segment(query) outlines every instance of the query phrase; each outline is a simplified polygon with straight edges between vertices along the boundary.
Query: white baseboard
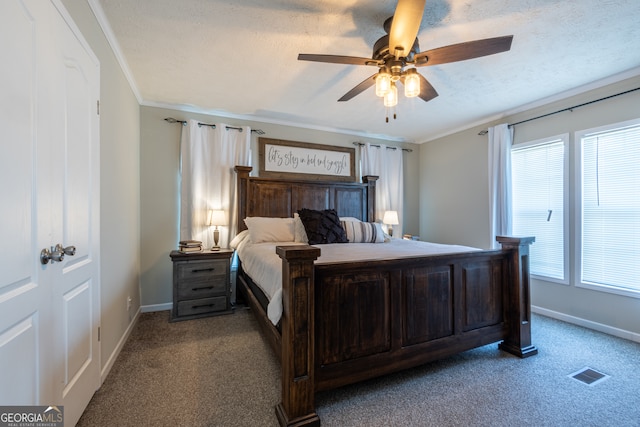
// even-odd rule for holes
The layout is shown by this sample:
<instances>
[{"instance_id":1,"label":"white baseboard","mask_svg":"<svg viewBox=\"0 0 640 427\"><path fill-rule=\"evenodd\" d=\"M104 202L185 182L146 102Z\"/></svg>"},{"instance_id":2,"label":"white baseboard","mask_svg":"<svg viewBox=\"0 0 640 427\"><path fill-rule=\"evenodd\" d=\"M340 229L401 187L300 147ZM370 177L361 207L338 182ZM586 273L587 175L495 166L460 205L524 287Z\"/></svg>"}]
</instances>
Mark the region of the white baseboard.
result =
<instances>
[{"instance_id":1,"label":"white baseboard","mask_svg":"<svg viewBox=\"0 0 640 427\"><path fill-rule=\"evenodd\" d=\"M171 310L172 308L172 303L164 303L166 304L161 304L141 306L136 312L132 320L119 341L116 347L109 357L106 364L104 366L101 371L100 386L103 383L113 366L124 345L131 334L139 318L141 313L160 311Z\"/></svg>"},{"instance_id":2,"label":"white baseboard","mask_svg":"<svg viewBox=\"0 0 640 427\"><path fill-rule=\"evenodd\" d=\"M142 310L138 309L135 314L132 320L122 336L114 350L109 357L106 364L104 366L101 371L100 385L102 385L113 366L124 345L131 334L139 318L141 311Z\"/></svg>"},{"instance_id":3,"label":"white baseboard","mask_svg":"<svg viewBox=\"0 0 640 427\"><path fill-rule=\"evenodd\" d=\"M166 303L162 304L157 304L147 305L141 306L141 309L142 313L161 311L172 310L173 306L173 303Z\"/></svg>"},{"instance_id":4,"label":"white baseboard","mask_svg":"<svg viewBox=\"0 0 640 427\"><path fill-rule=\"evenodd\" d=\"M591 329L636 342L640 342L640 334L633 332L617 328L607 325L555 311L536 306L531 307L532 312L546 316Z\"/></svg>"}]
</instances>

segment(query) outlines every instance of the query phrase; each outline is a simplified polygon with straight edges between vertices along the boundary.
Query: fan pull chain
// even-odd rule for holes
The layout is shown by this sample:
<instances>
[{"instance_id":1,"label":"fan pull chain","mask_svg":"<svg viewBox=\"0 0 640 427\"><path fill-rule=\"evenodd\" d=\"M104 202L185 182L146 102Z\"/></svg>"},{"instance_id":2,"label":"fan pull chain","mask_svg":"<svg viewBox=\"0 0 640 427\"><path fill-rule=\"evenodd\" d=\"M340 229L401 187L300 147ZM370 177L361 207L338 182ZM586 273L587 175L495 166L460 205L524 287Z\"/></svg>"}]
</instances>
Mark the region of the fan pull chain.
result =
<instances>
[{"instance_id":1,"label":"fan pull chain","mask_svg":"<svg viewBox=\"0 0 640 427\"><path fill-rule=\"evenodd\" d=\"M386 107L386 115L385 120L387 124L389 121L389 108L391 107ZM396 112L394 107L393 115L393 119L396 120L397 118Z\"/></svg>"}]
</instances>

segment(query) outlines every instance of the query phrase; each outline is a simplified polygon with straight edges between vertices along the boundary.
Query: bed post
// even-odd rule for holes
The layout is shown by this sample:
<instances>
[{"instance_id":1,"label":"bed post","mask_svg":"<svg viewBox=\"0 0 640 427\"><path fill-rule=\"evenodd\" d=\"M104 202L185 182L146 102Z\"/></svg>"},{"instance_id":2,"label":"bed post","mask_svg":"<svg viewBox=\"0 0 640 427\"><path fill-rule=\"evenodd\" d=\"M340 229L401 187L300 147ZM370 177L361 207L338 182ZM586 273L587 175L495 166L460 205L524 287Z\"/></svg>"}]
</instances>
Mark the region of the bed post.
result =
<instances>
[{"instance_id":1,"label":"bed post","mask_svg":"<svg viewBox=\"0 0 640 427\"><path fill-rule=\"evenodd\" d=\"M362 177L363 183L367 184L367 213L366 211L367 218L364 218L365 222L376 222L375 214L376 216L376 182L379 177L372 175L367 175Z\"/></svg>"},{"instance_id":2,"label":"bed post","mask_svg":"<svg viewBox=\"0 0 640 427\"><path fill-rule=\"evenodd\" d=\"M282 260L283 287L282 291L283 307L281 322L281 343L282 349L281 370L282 400L276 407L276 414L281 426L320 426L320 420L315 411L315 338L314 283L314 260L320 256L320 248L306 245L295 246L277 246L276 251Z\"/></svg>"},{"instance_id":3,"label":"bed post","mask_svg":"<svg viewBox=\"0 0 640 427\"><path fill-rule=\"evenodd\" d=\"M538 353L537 348L531 344L531 331L530 318L531 314L530 293L529 250L529 246L535 241L535 237L507 237L499 236L495 239L502 245L502 249L511 251L507 273L509 278L508 283L508 296L506 309L508 330L506 339L499 344L499 348L522 358L532 356Z\"/></svg>"},{"instance_id":4,"label":"bed post","mask_svg":"<svg viewBox=\"0 0 640 427\"><path fill-rule=\"evenodd\" d=\"M243 222L247 215L247 196L249 175L253 167L236 165L234 169L237 175L237 179L236 183L237 187L236 191L237 199L237 208L236 223L238 228L237 233L246 229L246 224Z\"/></svg>"}]
</instances>

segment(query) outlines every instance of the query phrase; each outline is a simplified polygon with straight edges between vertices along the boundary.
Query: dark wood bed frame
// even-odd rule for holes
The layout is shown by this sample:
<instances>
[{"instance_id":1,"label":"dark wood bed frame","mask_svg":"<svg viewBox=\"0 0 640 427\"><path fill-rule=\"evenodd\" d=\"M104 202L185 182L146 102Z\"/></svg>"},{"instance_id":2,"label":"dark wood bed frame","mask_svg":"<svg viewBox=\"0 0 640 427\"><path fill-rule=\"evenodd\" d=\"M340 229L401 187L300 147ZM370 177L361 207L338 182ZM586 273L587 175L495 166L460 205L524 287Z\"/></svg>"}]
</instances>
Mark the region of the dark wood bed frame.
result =
<instances>
[{"instance_id":1,"label":"dark wood bed frame","mask_svg":"<svg viewBox=\"0 0 640 427\"><path fill-rule=\"evenodd\" d=\"M283 287L283 314L278 328L269 321L258 299L251 290L251 279L239 269L237 283L238 291L255 313L261 327L281 362L281 401L276 408L277 418L282 426L321 425L315 409L315 393L416 366L501 340L498 348L523 358L537 354L537 349L531 343L529 285L529 246L535 238L497 237L503 249L424 257L406 258L372 262L349 262L314 266L322 247L303 245L277 247L276 251L282 259ZM299 209L336 209L340 216L354 216L366 221L374 221L376 177L363 177L363 183L325 182L249 177L250 167L237 166L238 187L238 232L246 228L243 219L250 216L291 217Z\"/></svg>"}]
</instances>

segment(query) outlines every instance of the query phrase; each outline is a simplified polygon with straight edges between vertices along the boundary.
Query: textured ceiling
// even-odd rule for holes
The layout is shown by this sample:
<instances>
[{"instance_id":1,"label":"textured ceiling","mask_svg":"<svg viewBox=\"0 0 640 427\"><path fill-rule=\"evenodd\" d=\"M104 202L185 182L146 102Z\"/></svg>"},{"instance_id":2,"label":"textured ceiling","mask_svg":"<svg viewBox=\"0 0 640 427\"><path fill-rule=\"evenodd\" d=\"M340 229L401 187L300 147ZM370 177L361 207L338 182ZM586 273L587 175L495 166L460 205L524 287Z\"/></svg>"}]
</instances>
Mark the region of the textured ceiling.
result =
<instances>
[{"instance_id":1,"label":"textured ceiling","mask_svg":"<svg viewBox=\"0 0 640 427\"><path fill-rule=\"evenodd\" d=\"M398 119L385 122L386 113L381 100L369 89L347 102L336 102L342 95L377 70L373 67L297 61L298 52L371 57L373 43L385 33L381 25L395 10L396 1L343 0L91 0L99 18L109 24L108 37L113 36L143 105L158 105L231 117L339 131L418 143L495 118L501 114L558 94L622 73L633 74L640 65L640 0L428 0L418 36L421 50L490 37L514 35L511 51L468 61L418 68L440 94L428 104L417 98L408 99L401 95L396 111Z\"/></svg>"}]
</instances>

